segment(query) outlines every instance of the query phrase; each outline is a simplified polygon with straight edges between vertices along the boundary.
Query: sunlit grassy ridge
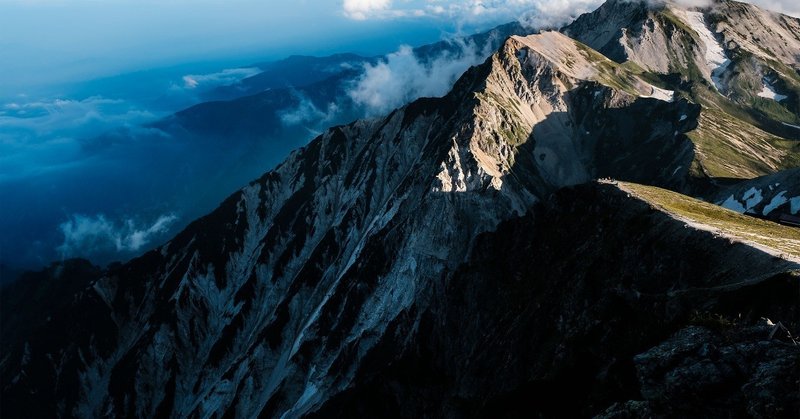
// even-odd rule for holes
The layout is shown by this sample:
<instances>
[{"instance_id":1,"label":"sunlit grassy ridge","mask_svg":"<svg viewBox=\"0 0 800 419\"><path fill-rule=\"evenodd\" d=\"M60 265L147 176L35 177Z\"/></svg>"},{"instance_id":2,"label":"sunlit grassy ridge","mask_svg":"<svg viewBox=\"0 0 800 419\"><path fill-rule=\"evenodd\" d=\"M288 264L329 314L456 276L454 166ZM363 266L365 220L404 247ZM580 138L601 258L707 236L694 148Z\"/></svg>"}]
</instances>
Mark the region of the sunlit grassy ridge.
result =
<instances>
[{"instance_id":1,"label":"sunlit grassy ridge","mask_svg":"<svg viewBox=\"0 0 800 419\"><path fill-rule=\"evenodd\" d=\"M698 128L687 134L696 146L696 159L708 176L715 177L740 178L752 178L791 168L800 166L800 143L775 136L720 111L706 108L702 112Z\"/></svg>"},{"instance_id":2,"label":"sunlit grassy ridge","mask_svg":"<svg viewBox=\"0 0 800 419\"><path fill-rule=\"evenodd\" d=\"M656 187L624 182L617 182L620 188L664 211L687 220L713 228L724 234L746 242L751 242L774 249L779 252L800 259L800 229L785 226L745 215L677 193Z\"/></svg>"}]
</instances>

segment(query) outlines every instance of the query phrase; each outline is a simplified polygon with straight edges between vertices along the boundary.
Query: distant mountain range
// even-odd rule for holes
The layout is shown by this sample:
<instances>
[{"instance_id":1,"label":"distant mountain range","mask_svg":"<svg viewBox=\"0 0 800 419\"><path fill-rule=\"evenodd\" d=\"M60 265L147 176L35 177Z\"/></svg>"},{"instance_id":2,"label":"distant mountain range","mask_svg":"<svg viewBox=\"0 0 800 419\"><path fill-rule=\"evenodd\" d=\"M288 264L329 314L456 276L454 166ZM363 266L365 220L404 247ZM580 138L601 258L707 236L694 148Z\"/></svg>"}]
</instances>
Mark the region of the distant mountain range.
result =
<instances>
[{"instance_id":1,"label":"distant mountain range","mask_svg":"<svg viewBox=\"0 0 800 419\"><path fill-rule=\"evenodd\" d=\"M122 225L133 219L142 224L165 214L174 215L178 219L156 239L163 240L184 228L191 220L209 212L232 191L280 163L291 151L306 144L327 127L382 113L367 104L356 101L351 95L368 68L386 65L388 70L403 75L409 62L425 72L424 79L438 79L434 89L421 81L421 91L398 84L393 92L398 107L422 95L442 95L469 66L481 62L512 33L526 33L524 28L515 23L501 26L483 33L415 48L395 67L388 56L363 57L353 54L343 54L326 57L295 57L200 75L186 75L170 83L167 76L189 72L189 67L146 72L96 81L74 88L81 92L99 92L110 95L107 101L118 102L131 100L131 110L156 115L183 103L194 105L141 126L123 121L118 129L96 132L75 140L76 160L68 161L63 171L30 179L11 180L2 185L2 192L10 197L2 211L0 247L4 248L0 263L13 267L0 277L0 282L8 282L12 272L64 256L56 249L63 246L61 228L72 214L87 216L106 215L109 221ZM67 255L84 255L102 264L135 256L136 252L88 247L70 251ZM235 74L255 74L239 81L208 90L208 79L225 80ZM84 170L81 159L101 167ZM437 62L447 63L446 69L435 68ZM80 133L55 133L69 138ZM383 83L371 83L369 87L380 89ZM84 119L104 118L90 113ZM364 96L376 94L368 90Z\"/></svg>"},{"instance_id":2,"label":"distant mountain range","mask_svg":"<svg viewBox=\"0 0 800 419\"><path fill-rule=\"evenodd\" d=\"M795 417L800 410L800 292L800 230L785 221L800 214L800 20L741 3L722 0L702 9L664 3L612 0L558 31L503 36L488 59L466 71L444 97L419 99L383 115L331 127L159 247L131 261L101 269L78 259L27 275L2 293L3 338L0 371L2 417L99 416L181 417ZM214 142L295 135L276 127L285 104L307 96L318 110L356 76L345 64L353 55L325 59L341 72L281 91L267 76L243 82L243 91L268 90L229 101L200 104L152 126L168 132L184 132Z\"/></svg>"}]
</instances>

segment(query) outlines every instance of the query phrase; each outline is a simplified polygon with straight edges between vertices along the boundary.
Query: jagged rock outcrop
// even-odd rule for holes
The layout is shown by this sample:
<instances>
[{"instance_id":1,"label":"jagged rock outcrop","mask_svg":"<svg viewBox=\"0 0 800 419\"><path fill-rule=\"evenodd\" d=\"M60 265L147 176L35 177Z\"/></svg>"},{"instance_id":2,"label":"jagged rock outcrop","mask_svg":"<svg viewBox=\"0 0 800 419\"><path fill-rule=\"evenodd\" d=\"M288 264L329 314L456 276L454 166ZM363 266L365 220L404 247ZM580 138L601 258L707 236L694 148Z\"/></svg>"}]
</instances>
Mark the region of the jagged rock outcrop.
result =
<instances>
[{"instance_id":1,"label":"jagged rock outcrop","mask_svg":"<svg viewBox=\"0 0 800 419\"><path fill-rule=\"evenodd\" d=\"M565 34L578 40L619 63L630 61L649 71L665 74L685 72L695 62L704 62L703 53L697 46L690 31L671 14L667 14L664 5L656 5L643 1L610 0L593 12L582 16L562 30Z\"/></svg>"}]
</instances>

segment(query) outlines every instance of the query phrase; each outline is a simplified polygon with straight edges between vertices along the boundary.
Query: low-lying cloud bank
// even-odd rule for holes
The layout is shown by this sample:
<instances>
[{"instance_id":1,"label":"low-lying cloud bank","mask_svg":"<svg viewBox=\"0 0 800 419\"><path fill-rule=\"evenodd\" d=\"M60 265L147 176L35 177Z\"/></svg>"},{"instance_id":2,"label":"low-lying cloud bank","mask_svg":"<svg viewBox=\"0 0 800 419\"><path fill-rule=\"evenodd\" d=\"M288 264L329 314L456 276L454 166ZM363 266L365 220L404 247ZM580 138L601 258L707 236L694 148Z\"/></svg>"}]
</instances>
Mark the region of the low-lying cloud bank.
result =
<instances>
[{"instance_id":1,"label":"low-lying cloud bank","mask_svg":"<svg viewBox=\"0 0 800 419\"><path fill-rule=\"evenodd\" d=\"M190 74L182 77L183 84L183 88L188 89L207 88L235 84L243 79L260 73L261 69L254 67L249 67L245 68L241 68L225 69L218 72L206 74Z\"/></svg>"},{"instance_id":2,"label":"low-lying cloud bank","mask_svg":"<svg viewBox=\"0 0 800 419\"><path fill-rule=\"evenodd\" d=\"M160 89L150 85L149 100L134 100L125 96L127 87L123 81L106 88L105 92L85 91L70 97L33 97L21 95L0 102L0 183L65 168L73 168L97 151L97 137L106 133L124 131L132 138L136 133L143 137L158 137L160 133L146 125L171 113L201 101L203 93L219 86L236 84L245 78L260 73L260 69L253 67L225 69L211 73L176 76Z\"/></svg>"},{"instance_id":3,"label":"low-lying cloud bank","mask_svg":"<svg viewBox=\"0 0 800 419\"><path fill-rule=\"evenodd\" d=\"M202 100L203 92L221 85L234 84L260 71L254 67L206 72L175 72L166 77L157 72L157 81L143 80L141 74L67 87L65 93L44 93L39 96L17 95L0 100L0 228L2 232L0 262L28 269L61 257L85 257L99 263L128 258L148 248L180 226L173 212L189 218L198 216L218 202L214 197L228 193L245 180L229 181L232 164L222 168L215 144L197 142L150 125L173 112ZM285 115L288 121L313 118L297 113ZM243 145L233 144L225 150L230 153L241 152ZM118 219L109 215L83 215L88 214L127 214L138 216ZM190 182L217 184L204 191ZM131 86L141 82L140 92Z\"/></svg>"},{"instance_id":4,"label":"low-lying cloud bank","mask_svg":"<svg viewBox=\"0 0 800 419\"><path fill-rule=\"evenodd\" d=\"M179 219L175 214L160 215L153 223L141 223L129 218L121 221L113 221L102 214L91 216L76 214L60 225L59 229L64 237L63 243L56 249L63 259L74 257L83 257L98 253L117 253L126 254L132 252L137 252L168 231L171 226Z\"/></svg>"},{"instance_id":5,"label":"low-lying cloud bank","mask_svg":"<svg viewBox=\"0 0 800 419\"><path fill-rule=\"evenodd\" d=\"M297 106L284 109L278 112L280 120L284 126L296 126L301 125L306 126L314 132L323 128L331 122L335 120L340 111L339 106L334 102L330 102L321 110L313 101L301 92L294 90L293 95L298 102Z\"/></svg>"},{"instance_id":6,"label":"low-lying cloud bank","mask_svg":"<svg viewBox=\"0 0 800 419\"><path fill-rule=\"evenodd\" d=\"M30 141L31 138L19 136L20 131L31 134L39 139L55 135L62 137L77 137L90 133L96 133L108 128L123 125L139 125L149 121L156 117L154 113L123 100L106 98L101 96L92 96L81 100L60 98L27 100L23 97L16 101L0 104L0 123L2 134L11 137L12 132L17 141Z\"/></svg>"},{"instance_id":7,"label":"low-lying cloud bank","mask_svg":"<svg viewBox=\"0 0 800 419\"><path fill-rule=\"evenodd\" d=\"M17 180L65 168L74 167L92 156L87 147L90 139L102 133L115 129L142 130L142 125L156 119L160 115L122 100L110 99L99 96L93 96L82 100L66 99L54 99L18 100L0 105L0 184L7 181Z\"/></svg>"}]
</instances>

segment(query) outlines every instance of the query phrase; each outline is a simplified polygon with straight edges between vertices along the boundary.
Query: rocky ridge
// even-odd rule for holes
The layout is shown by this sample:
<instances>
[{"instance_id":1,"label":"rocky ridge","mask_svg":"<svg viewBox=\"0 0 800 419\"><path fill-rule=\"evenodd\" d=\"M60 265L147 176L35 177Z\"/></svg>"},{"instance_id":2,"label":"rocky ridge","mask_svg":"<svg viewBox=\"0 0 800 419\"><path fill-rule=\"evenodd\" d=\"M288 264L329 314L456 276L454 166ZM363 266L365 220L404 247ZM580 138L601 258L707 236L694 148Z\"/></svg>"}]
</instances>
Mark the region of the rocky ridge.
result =
<instances>
[{"instance_id":1,"label":"rocky ridge","mask_svg":"<svg viewBox=\"0 0 800 419\"><path fill-rule=\"evenodd\" d=\"M0 365L4 416L128 416L209 417L392 416L581 415L717 413L725 409L764 417L796 412L799 402L783 391L796 383L798 350L789 334L771 329L778 322L787 330L797 330L797 263L762 250L753 240L732 241L677 217L667 202L685 202L685 217L707 216L707 207L659 188L636 194L636 186L591 182L606 177L684 191L697 189L693 167L698 149L691 136L702 121L704 107L654 78L556 31L510 38L485 63L469 70L445 97L418 100L386 116L331 128L270 172L243 188L160 248L88 280L67 304L58 306L24 338L6 345ZM703 380L671 379L712 361L717 369L737 364L742 368L713 376L714 369L699 370ZM569 406L554 403L560 391L571 391L575 402ZM782 237L789 231L766 224L766 234ZM749 218L732 214L737 225L746 227ZM711 402L704 408L694 397L699 393ZM686 351L663 356L677 346ZM744 360L733 349L753 355Z\"/></svg>"}]
</instances>

